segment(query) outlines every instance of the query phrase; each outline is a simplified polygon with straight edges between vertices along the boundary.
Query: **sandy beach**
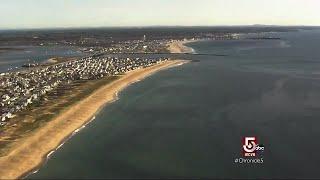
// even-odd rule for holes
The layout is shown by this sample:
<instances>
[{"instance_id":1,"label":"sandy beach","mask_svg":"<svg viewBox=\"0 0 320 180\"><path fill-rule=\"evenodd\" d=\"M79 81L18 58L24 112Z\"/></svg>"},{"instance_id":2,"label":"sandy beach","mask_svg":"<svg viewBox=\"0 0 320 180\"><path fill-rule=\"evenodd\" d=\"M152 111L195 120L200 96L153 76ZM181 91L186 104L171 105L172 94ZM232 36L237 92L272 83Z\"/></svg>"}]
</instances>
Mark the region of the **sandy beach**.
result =
<instances>
[{"instance_id":1,"label":"sandy beach","mask_svg":"<svg viewBox=\"0 0 320 180\"><path fill-rule=\"evenodd\" d=\"M116 80L99 88L90 95L77 103L71 106L66 110L50 121L47 124L35 131L29 136L19 140L12 149L9 154L3 157L0 157L0 179L15 179L23 177L29 172L40 166L50 152L55 149L68 137L76 130L91 120L100 109L117 98L117 93L132 83L142 79L158 71L185 63L188 61L180 60L175 60L173 61L168 61L149 67L132 71L127 73ZM176 44L175 48L180 44ZM182 49L180 49L181 53Z\"/></svg>"},{"instance_id":2,"label":"sandy beach","mask_svg":"<svg viewBox=\"0 0 320 180\"><path fill-rule=\"evenodd\" d=\"M194 50L191 48L184 45L188 43L194 42L194 40L190 40L178 41L177 40L170 42L168 45L168 50L172 53L194 53Z\"/></svg>"},{"instance_id":3,"label":"sandy beach","mask_svg":"<svg viewBox=\"0 0 320 180\"><path fill-rule=\"evenodd\" d=\"M51 58L47 60L43 63L46 64L54 64L58 62L59 61L55 58Z\"/></svg>"}]
</instances>

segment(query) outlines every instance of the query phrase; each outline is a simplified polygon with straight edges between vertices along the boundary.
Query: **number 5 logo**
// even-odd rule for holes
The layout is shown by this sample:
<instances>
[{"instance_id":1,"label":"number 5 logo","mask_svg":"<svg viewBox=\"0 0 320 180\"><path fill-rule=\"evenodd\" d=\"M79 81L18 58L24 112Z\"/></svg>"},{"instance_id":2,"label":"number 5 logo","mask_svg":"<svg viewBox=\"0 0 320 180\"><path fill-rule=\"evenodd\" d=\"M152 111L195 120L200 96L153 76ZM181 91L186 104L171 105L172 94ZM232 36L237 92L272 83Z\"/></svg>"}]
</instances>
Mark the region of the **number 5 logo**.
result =
<instances>
[{"instance_id":1,"label":"number 5 logo","mask_svg":"<svg viewBox=\"0 0 320 180\"><path fill-rule=\"evenodd\" d=\"M250 153L255 152L256 148L256 137L245 137L243 141L243 150L246 152Z\"/></svg>"}]
</instances>

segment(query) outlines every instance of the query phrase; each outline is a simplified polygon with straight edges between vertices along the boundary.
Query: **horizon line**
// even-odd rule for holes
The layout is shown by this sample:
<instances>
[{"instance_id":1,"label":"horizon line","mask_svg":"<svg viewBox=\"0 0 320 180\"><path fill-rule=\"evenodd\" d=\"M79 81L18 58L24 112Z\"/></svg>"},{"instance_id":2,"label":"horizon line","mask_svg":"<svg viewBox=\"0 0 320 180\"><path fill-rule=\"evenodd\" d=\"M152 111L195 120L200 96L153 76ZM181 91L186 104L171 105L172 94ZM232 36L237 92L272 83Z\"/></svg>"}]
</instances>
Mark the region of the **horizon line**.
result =
<instances>
[{"instance_id":1,"label":"horizon line","mask_svg":"<svg viewBox=\"0 0 320 180\"><path fill-rule=\"evenodd\" d=\"M12 31L17 30L15 31L26 30L48 30L77 29L97 29L104 28L108 29L108 28L112 29L121 28L150 28L165 27L169 28L180 27L213 27L211 28L218 27L259 27L263 28L268 27L320 27L320 25L274 25L256 24L252 24L250 25L153 25L133 26L83 26L65 27L61 26L53 27L45 27L25 28L0 28L0 31Z\"/></svg>"}]
</instances>

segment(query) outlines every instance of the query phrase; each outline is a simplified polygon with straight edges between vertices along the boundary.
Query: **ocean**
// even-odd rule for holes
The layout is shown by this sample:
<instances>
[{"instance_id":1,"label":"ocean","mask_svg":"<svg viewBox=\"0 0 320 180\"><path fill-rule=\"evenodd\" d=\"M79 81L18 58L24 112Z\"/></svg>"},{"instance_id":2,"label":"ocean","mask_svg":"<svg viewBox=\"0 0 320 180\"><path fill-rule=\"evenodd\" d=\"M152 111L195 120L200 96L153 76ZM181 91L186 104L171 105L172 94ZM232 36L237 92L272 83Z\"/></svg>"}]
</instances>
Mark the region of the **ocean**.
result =
<instances>
[{"instance_id":1,"label":"ocean","mask_svg":"<svg viewBox=\"0 0 320 180\"><path fill-rule=\"evenodd\" d=\"M187 44L197 52L209 55L186 55L182 58L200 60L162 71L130 86L119 94L119 100L108 105L97 114L94 120L57 150L41 168L38 172L29 176L30 179L57 178L196 178L311 178L320 177L318 165L320 160L319 150L320 126L320 31L314 30L272 34L282 38L279 40L204 41ZM265 149L259 158L263 158L263 163L236 163L234 159L243 158L242 139L248 136L255 136L259 144L263 144ZM213 56L209 54L223 54L227 56Z\"/></svg>"}]
</instances>

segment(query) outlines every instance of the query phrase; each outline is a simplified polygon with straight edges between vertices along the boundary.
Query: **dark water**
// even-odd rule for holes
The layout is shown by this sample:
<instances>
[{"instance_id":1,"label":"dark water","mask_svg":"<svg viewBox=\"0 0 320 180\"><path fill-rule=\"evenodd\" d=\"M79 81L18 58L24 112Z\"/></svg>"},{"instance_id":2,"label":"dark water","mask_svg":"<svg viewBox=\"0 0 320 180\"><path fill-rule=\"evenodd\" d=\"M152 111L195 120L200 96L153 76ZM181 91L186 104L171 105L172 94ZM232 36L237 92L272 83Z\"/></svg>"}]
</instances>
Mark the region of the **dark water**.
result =
<instances>
[{"instance_id":1,"label":"dark water","mask_svg":"<svg viewBox=\"0 0 320 180\"><path fill-rule=\"evenodd\" d=\"M0 48L7 47L15 48L15 50L5 51L7 52L0 53L0 72L8 71L8 69L14 69L19 68L26 63L41 62L49 59L55 57L63 57L80 56L84 54L80 52L80 51L73 47L61 46L0 46Z\"/></svg>"},{"instance_id":2,"label":"dark water","mask_svg":"<svg viewBox=\"0 0 320 180\"><path fill-rule=\"evenodd\" d=\"M59 149L39 172L28 178L145 178L174 177L249 178L311 178L320 177L319 167L320 157L319 153L320 123L320 53L319 49L320 31L303 31L291 33L281 33L282 40L273 40L255 41L251 40L233 41L199 42L190 44L198 53L222 53L230 55L226 57L199 56L189 57L201 60L161 72L131 86L120 93L120 99L102 110L93 122ZM245 136L257 136L259 143L265 144L264 164L236 164L233 159L241 157L241 139Z\"/></svg>"}]
</instances>

